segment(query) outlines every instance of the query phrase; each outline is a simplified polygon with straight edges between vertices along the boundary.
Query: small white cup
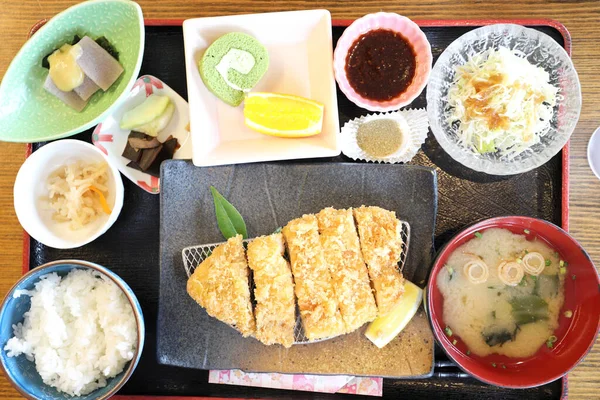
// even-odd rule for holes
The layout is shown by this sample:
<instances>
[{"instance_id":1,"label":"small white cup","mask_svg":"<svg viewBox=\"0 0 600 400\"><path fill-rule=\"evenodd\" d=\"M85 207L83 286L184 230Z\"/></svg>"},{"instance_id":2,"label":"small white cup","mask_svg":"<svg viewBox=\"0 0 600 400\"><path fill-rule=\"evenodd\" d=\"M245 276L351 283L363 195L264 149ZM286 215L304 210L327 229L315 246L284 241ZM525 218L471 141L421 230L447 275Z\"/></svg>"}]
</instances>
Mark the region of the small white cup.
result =
<instances>
[{"instance_id":1,"label":"small white cup","mask_svg":"<svg viewBox=\"0 0 600 400\"><path fill-rule=\"evenodd\" d=\"M600 127L595 130L589 141L587 151L587 156L590 167L598 179L600 179Z\"/></svg>"}]
</instances>

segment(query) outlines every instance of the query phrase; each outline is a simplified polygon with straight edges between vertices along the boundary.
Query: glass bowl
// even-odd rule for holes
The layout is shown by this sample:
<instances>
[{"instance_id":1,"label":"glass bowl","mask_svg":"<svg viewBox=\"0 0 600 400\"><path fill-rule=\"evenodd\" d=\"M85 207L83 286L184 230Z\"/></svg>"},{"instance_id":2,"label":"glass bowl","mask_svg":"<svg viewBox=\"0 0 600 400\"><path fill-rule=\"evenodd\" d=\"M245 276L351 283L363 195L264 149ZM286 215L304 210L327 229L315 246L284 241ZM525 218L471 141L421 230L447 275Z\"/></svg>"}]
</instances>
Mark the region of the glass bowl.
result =
<instances>
[{"instance_id":1,"label":"glass bowl","mask_svg":"<svg viewBox=\"0 0 600 400\"><path fill-rule=\"evenodd\" d=\"M563 48L551 37L536 30L513 24L497 24L474 29L455 40L439 57L432 70L427 90L427 103L429 122L433 133L441 147L456 161L474 170L494 175L511 175L525 172L541 166L557 154L567 142L578 121L582 102L580 85L577 73L569 56ZM452 125L448 122L449 108L447 99L449 89L453 83L456 67L464 64L471 55L502 46L526 53L526 59L532 64L542 68L550 74L550 83L559 88L558 94L550 129L539 142L515 157L508 155L502 156L497 153L478 154L460 144L457 135L457 124Z\"/></svg>"}]
</instances>

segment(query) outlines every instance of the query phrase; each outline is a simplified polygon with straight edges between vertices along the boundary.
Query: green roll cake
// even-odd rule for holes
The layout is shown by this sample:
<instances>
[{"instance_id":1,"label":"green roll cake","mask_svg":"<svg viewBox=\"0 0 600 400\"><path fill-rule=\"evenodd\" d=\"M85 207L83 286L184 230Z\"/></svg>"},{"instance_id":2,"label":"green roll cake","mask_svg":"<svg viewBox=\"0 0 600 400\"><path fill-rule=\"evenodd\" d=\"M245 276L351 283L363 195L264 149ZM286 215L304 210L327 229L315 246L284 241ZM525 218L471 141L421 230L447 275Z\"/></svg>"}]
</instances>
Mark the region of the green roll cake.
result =
<instances>
[{"instance_id":1,"label":"green roll cake","mask_svg":"<svg viewBox=\"0 0 600 400\"><path fill-rule=\"evenodd\" d=\"M252 36L238 32L232 32L220 37L208 47L199 63L199 72L204 83L211 92L224 102L232 106L237 106L241 104L244 98L244 92L248 91L254 87L268 69L269 57L266 48Z\"/></svg>"}]
</instances>

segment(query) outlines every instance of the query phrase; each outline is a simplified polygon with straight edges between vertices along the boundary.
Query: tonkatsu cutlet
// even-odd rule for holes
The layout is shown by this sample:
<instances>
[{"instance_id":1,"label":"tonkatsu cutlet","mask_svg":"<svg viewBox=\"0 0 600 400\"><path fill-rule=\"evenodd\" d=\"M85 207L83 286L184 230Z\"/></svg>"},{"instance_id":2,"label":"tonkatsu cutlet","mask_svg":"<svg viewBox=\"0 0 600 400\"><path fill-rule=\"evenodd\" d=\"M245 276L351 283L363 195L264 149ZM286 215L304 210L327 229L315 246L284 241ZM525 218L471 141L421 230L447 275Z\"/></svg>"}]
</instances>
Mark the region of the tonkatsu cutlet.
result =
<instances>
[{"instance_id":1,"label":"tonkatsu cutlet","mask_svg":"<svg viewBox=\"0 0 600 400\"><path fill-rule=\"evenodd\" d=\"M211 255L198 266L187 282L187 290L190 296L199 304L206 309L207 313L225 323L235 327L245 338L255 332L255 322L250 299L249 276L241 234L214 248Z\"/></svg>"},{"instance_id":2,"label":"tonkatsu cutlet","mask_svg":"<svg viewBox=\"0 0 600 400\"><path fill-rule=\"evenodd\" d=\"M345 327L339 311L329 269L325 262L318 232L317 218L310 214L291 221L284 227L282 232L287 243L295 285L295 291L305 334L309 340L313 340L335 336L345 333Z\"/></svg>"},{"instance_id":3,"label":"tonkatsu cutlet","mask_svg":"<svg viewBox=\"0 0 600 400\"><path fill-rule=\"evenodd\" d=\"M362 206L353 210L357 225L363 257L367 265L372 284L375 290L375 294L379 315L385 315L398 303L404 291L404 280L402 275L398 270L398 264L402 251L401 224L394 212L377 207L368 207Z\"/></svg>"},{"instance_id":4,"label":"tonkatsu cutlet","mask_svg":"<svg viewBox=\"0 0 600 400\"><path fill-rule=\"evenodd\" d=\"M337 210L333 208L325 208L317 214L320 238L323 249L325 260L329 267L331 273L333 286L339 305L340 310L347 332L352 332L364 324L373 320L377 315L377 308L370 284L367 268L363 260L358 236L354 222L353 214L351 209L343 210Z\"/></svg>"},{"instance_id":5,"label":"tonkatsu cutlet","mask_svg":"<svg viewBox=\"0 0 600 400\"><path fill-rule=\"evenodd\" d=\"M280 344L289 349L294 342L295 312L295 304L294 285L289 263L283 256L285 248L283 236L280 232L267 236L258 237L250 242L247 249L248 264L253 271L253 276L255 287L254 292L256 303L255 311L256 323L256 330L255 337L265 345Z\"/></svg>"}]
</instances>

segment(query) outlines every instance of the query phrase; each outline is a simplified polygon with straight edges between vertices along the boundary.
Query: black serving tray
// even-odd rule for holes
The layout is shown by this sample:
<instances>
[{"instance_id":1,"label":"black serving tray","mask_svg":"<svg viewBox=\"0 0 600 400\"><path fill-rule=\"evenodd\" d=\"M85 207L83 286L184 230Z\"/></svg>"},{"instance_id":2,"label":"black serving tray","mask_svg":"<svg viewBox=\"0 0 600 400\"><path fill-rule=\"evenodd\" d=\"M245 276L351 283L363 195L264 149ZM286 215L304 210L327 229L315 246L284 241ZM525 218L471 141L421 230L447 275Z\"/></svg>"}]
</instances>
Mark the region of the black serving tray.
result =
<instances>
[{"instance_id":1,"label":"black serving tray","mask_svg":"<svg viewBox=\"0 0 600 400\"><path fill-rule=\"evenodd\" d=\"M124 204L120 217L110 230L94 242L77 249L59 250L47 247L30 238L24 247L29 255L25 268L32 268L47 262L62 259L82 259L103 265L120 275L134 290L142 306L146 323L146 343L141 360L132 377L119 393L123 395L164 396L213 396L224 397L241 396L286 399L312 398L317 399L331 399L338 396L332 395L261 388L208 384L208 371L158 365L156 354L156 329L159 283L159 196L148 194L129 180L124 178L125 192ZM435 168L438 176L438 209L435 245L437 249L461 229L481 219L503 215L525 215L544 219L560 225L563 207L562 186L563 167L562 152L538 169L516 176L495 177L471 171L451 159L439 146L431 134L422 149L411 163ZM384 379L383 398L432 399L558 399L564 395L562 379L537 388L518 390L500 388L481 383L462 372L446 358L439 347L436 351L436 364L432 378L420 380L402 380ZM140 74L150 74L160 78L183 97L187 99L183 41L181 21L168 21L166 26L156 21L147 21L145 53ZM468 31L486 23L516 21L424 21L421 26L431 44L434 61L451 42ZM569 46L568 36L563 36L564 27L552 21L519 21L551 36L562 46ZM350 102L338 91L340 125L366 112ZM333 39L335 44L349 21L337 21L333 29ZM425 91L413 103L410 107L425 107ZM73 138L90 142L92 133L89 129ZM346 156L317 160L329 162L353 162ZM32 144L33 152L46 143ZM347 395L352 399L369 397Z\"/></svg>"}]
</instances>

